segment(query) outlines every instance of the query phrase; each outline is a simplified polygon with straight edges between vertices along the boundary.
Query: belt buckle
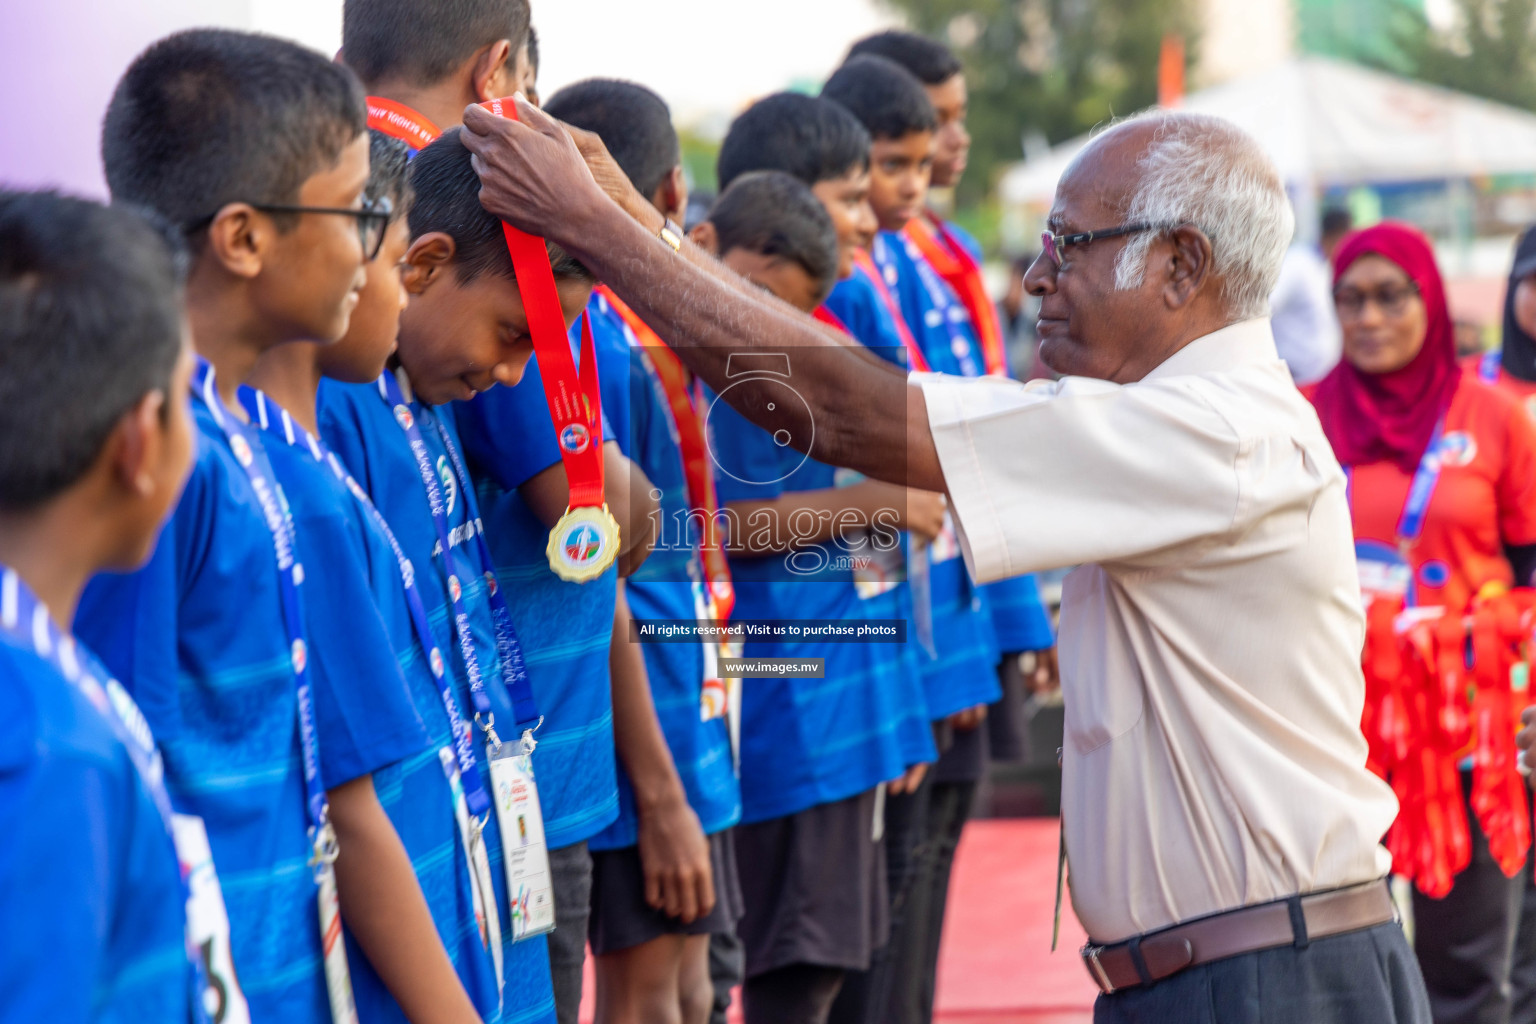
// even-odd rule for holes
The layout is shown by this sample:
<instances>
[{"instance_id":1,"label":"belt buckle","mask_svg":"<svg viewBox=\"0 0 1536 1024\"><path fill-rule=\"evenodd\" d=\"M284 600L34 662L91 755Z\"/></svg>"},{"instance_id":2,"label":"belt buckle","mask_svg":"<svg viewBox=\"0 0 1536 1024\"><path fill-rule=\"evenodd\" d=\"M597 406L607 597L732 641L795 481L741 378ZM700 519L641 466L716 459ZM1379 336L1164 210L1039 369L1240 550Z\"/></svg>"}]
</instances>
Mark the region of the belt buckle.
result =
<instances>
[{"instance_id":1,"label":"belt buckle","mask_svg":"<svg viewBox=\"0 0 1536 1024\"><path fill-rule=\"evenodd\" d=\"M1089 944L1080 949L1080 954L1089 968L1090 973L1104 995L1113 994L1116 990L1107 973L1099 960L1099 955L1105 947Z\"/></svg>"}]
</instances>

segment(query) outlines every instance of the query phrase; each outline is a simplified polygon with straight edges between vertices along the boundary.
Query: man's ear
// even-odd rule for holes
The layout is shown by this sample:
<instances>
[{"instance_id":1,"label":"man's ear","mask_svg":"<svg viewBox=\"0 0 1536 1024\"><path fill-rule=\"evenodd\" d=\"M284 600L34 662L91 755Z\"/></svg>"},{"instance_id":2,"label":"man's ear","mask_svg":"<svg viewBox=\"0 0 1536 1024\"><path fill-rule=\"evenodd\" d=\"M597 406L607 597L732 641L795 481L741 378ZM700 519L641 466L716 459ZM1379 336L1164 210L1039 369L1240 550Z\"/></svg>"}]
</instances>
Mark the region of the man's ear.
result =
<instances>
[{"instance_id":1,"label":"man's ear","mask_svg":"<svg viewBox=\"0 0 1536 1024\"><path fill-rule=\"evenodd\" d=\"M456 243L453 237L443 232L429 232L414 240L405 254L401 279L406 292L413 296L422 294L435 283L452 273L451 265L456 255Z\"/></svg>"},{"instance_id":2,"label":"man's ear","mask_svg":"<svg viewBox=\"0 0 1536 1024\"><path fill-rule=\"evenodd\" d=\"M720 254L718 249L719 243L717 231L712 222L706 220L701 222L688 232L689 238L698 246L717 258Z\"/></svg>"},{"instance_id":3,"label":"man's ear","mask_svg":"<svg viewBox=\"0 0 1536 1024\"><path fill-rule=\"evenodd\" d=\"M681 165L676 165L658 186L652 198L653 204L666 216L678 222L685 221L688 199L688 189L685 171Z\"/></svg>"},{"instance_id":4,"label":"man's ear","mask_svg":"<svg viewBox=\"0 0 1536 1024\"><path fill-rule=\"evenodd\" d=\"M141 499L152 497L156 486L156 478L153 469L159 457L168 423L165 391L156 389L146 393L122 415L107 441L107 457L111 463L113 475L119 485Z\"/></svg>"},{"instance_id":5,"label":"man's ear","mask_svg":"<svg viewBox=\"0 0 1536 1024\"><path fill-rule=\"evenodd\" d=\"M262 271L263 261L276 237L276 229L270 220L246 203L229 203L220 209L208 226L205 251L228 273L234 276L248 279L255 278Z\"/></svg>"},{"instance_id":6,"label":"man's ear","mask_svg":"<svg viewBox=\"0 0 1536 1024\"><path fill-rule=\"evenodd\" d=\"M513 72L511 64L511 45L509 40L501 39L482 49L473 60L471 72L473 89L478 103L507 96L516 91L519 84L511 79Z\"/></svg>"},{"instance_id":7,"label":"man's ear","mask_svg":"<svg viewBox=\"0 0 1536 1024\"><path fill-rule=\"evenodd\" d=\"M1182 308L1192 301L1210 276L1212 264L1212 249L1210 239L1196 225L1186 224L1172 230L1167 236L1170 247L1164 268L1165 278L1163 285L1164 301L1170 309Z\"/></svg>"}]
</instances>

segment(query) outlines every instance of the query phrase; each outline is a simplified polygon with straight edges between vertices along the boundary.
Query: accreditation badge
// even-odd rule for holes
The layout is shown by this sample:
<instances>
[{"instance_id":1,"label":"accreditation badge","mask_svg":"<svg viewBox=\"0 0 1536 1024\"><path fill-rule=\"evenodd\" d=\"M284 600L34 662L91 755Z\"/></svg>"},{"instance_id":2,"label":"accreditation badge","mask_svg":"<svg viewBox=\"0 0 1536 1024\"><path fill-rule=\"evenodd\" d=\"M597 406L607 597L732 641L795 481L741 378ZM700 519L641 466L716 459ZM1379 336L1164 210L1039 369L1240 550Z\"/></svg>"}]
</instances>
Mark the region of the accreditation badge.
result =
<instances>
[{"instance_id":1,"label":"accreditation badge","mask_svg":"<svg viewBox=\"0 0 1536 1024\"><path fill-rule=\"evenodd\" d=\"M1367 609L1376 599L1401 600L1407 608L1416 605L1413 568L1399 550L1389 545L1374 541L1362 540L1356 543L1357 566L1363 603Z\"/></svg>"},{"instance_id":2,"label":"accreditation badge","mask_svg":"<svg viewBox=\"0 0 1536 1024\"><path fill-rule=\"evenodd\" d=\"M620 528L605 503L601 506L583 506L567 509L550 532L546 551L551 570L559 577L571 582L584 583L602 574L615 560L619 551Z\"/></svg>"},{"instance_id":3,"label":"accreditation badge","mask_svg":"<svg viewBox=\"0 0 1536 1024\"><path fill-rule=\"evenodd\" d=\"M530 758L534 744L530 733L525 733L520 744L498 744L488 751L496 814L502 841L509 911L509 926L513 942L552 931L556 925L552 878L538 793Z\"/></svg>"},{"instance_id":4,"label":"accreditation badge","mask_svg":"<svg viewBox=\"0 0 1536 1024\"><path fill-rule=\"evenodd\" d=\"M250 1011L239 985L231 955L230 926L203 819L195 815L173 814L173 838L183 876L187 882L186 925L189 942L201 957L205 970L207 986L202 994L202 1004L208 1018L216 1024L250 1024Z\"/></svg>"},{"instance_id":5,"label":"accreditation badge","mask_svg":"<svg viewBox=\"0 0 1536 1024\"><path fill-rule=\"evenodd\" d=\"M471 820L462 783L460 767L453 747L445 746L439 749L439 758L453 798L455 817L465 851L471 882L473 910L483 946L491 952L498 988L499 1006L504 992L504 962L500 918L491 877L487 851L481 834L482 822Z\"/></svg>"},{"instance_id":6,"label":"accreditation badge","mask_svg":"<svg viewBox=\"0 0 1536 1024\"><path fill-rule=\"evenodd\" d=\"M323 824L314 840L314 855L311 866L315 874L320 930L328 998L331 1011L332 1024L359 1024L351 982L335 877L334 866L338 848L333 826L327 821Z\"/></svg>"}]
</instances>

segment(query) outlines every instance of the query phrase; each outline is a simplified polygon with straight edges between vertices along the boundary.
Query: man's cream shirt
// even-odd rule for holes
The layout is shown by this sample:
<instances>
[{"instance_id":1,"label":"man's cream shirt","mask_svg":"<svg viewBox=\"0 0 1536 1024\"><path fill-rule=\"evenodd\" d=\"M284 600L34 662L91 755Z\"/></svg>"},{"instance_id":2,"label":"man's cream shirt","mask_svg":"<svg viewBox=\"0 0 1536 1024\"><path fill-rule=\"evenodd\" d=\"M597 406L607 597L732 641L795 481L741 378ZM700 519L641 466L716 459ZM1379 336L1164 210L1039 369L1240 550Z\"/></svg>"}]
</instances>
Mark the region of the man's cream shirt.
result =
<instances>
[{"instance_id":1,"label":"man's cream shirt","mask_svg":"<svg viewBox=\"0 0 1536 1024\"><path fill-rule=\"evenodd\" d=\"M1134 385L1072 377L1055 383L913 375L921 383L968 565L979 582L1077 564L1065 583L1059 643L1066 716L1062 807L1074 909L1091 937L1102 944L1233 907L1380 878L1391 864L1379 841L1398 811L1391 788L1368 770L1360 722L1365 690L1360 665L1364 628L1344 476L1315 414L1278 358L1268 319L1244 321L1195 340Z\"/></svg>"}]
</instances>

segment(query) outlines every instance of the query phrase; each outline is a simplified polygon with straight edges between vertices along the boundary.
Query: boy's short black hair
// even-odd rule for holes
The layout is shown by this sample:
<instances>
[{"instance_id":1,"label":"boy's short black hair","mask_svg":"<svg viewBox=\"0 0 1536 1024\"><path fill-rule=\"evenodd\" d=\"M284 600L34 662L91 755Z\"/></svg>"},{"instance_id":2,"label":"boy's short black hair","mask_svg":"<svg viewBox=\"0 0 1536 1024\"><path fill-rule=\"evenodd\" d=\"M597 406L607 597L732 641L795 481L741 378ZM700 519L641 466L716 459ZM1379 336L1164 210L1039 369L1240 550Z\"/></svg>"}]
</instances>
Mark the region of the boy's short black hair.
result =
<instances>
[{"instance_id":1,"label":"boy's short black hair","mask_svg":"<svg viewBox=\"0 0 1536 1024\"><path fill-rule=\"evenodd\" d=\"M631 82L611 79L591 78L562 88L543 104L544 111L553 117L598 135L636 189L649 198L681 161L680 143L666 102L650 88Z\"/></svg>"},{"instance_id":2,"label":"boy's short black hair","mask_svg":"<svg viewBox=\"0 0 1536 1024\"><path fill-rule=\"evenodd\" d=\"M735 248L792 261L801 266L820 286L820 295L824 297L836 283L839 258L837 235L829 214L804 182L786 172L770 170L742 174L719 197L707 218L715 229L721 258Z\"/></svg>"},{"instance_id":3,"label":"boy's short black hair","mask_svg":"<svg viewBox=\"0 0 1536 1024\"><path fill-rule=\"evenodd\" d=\"M218 29L193 29L163 38L138 56L118 83L103 122L102 153L107 181L114 199L148 208L184 230L195 228L229 202L293 204L305 180L335 164L344 149L366 129L366 100L353 73L315 52L276 37Z\"/></svg>"},{"instance_id":4,"label":"boy's short black hair","mask_svg":"<svg viewBox=\"0 0 1536 1024\"><path fill-rule=\"evenodd\" d=\"M785 171L809 186L868 168L870 137L862 124L847 110L833 101L793 92L779 92L757 101L733 121L725 137L716 163L719 188L726 189L738 176L752 171L771 170Z\"/></svg>"},{"instance_id":5,"label":"boy's short black hair","mask_svg":"<svg viewBox=\"0 0 1536 1024\"><path fill-rule=\"evenodd\" d=\"M370 160L369 175L364 192L366 198L371 201L388 198L392 206L391 221L400 219L408 215L414 194L409 181L409 149L404 142L376 129L369 129L370 143Z\"/></svg>"},{"instance_id":6,"label":"boy's short black hair","mask_svg":"<svg viewBox=\"0 0 1536 1024\"><path fill-rule=\"evenodd\" d=\"M530 24L527 34L526 52L529 65L536 78L540 65L539 40L536 28Z\"/></svg>"},{"instance_id":7,"label":"boy's short black hair","mask_svg":"<svg viewBox=\"0 0 1536 1024\"><path fill-rule=\"evenodd\" d=\"M530 11L528 0L345 0L343 8L343 59L369 85L392 79L423 88L437 84L483 47L507 39L514 58L529 33Z\"/></svg>"},{"instance_id":8,"label":"boy's short black hair","mask_svg":"<svg viewBox=\"0 0 1536 1024\"><path fill-rule=\"evenodd\" d=\"M926 86L941 85L963 70L962 64L945 44L931 37L908 31L893 29L868 36L854 43L848 54L848 59L863 55L881 56L902 66Z\"/></svg>"},{"instance_id":9,"label":"boy's short black hair","mask_svg":"<svg viewBox=\"0 0 1536 1024\"><path fill-rule=\"evenodd\" d=\"M150 390L167 390L182 344L181 265L162 233L129 207L109 207L52 192L0 191L0 439L0 509L16 512L37 508L75 483L90 469L118 420Z\"/></svg>"},{"instance_id":10,"label":"boy's short black hair","mask_svg":"<svg viewBox=\"0 0 1536 1024\"><path fill-rule=\"evenodd\" d=\"M480 181L471 163L471 153L461 140L462 128L453 128L438 138L412 159L409 178L414 195L408 219L413 239L432 232L443 232L455 239L456 251L453 263L462 282L468 283L489 272L516 280L500 220L484 208L479 200ZM594 280L591 271L560 247L550 242L545 246L556 279Z\"/></svg>"},{"instance_id":11,"label":"boy's short black hair","mask_svg":"<svg viewBox=\"0 0 1536 1024\"><path fill-rule=\"evenodd\" d=\"M825 83L820 96L840 104L853 113L876 140L898 140L914 132L933 131L937 126L937 118L921 82L901 65L880 56L860 55L847 60Z\"/></svg>"}]
</instances>

